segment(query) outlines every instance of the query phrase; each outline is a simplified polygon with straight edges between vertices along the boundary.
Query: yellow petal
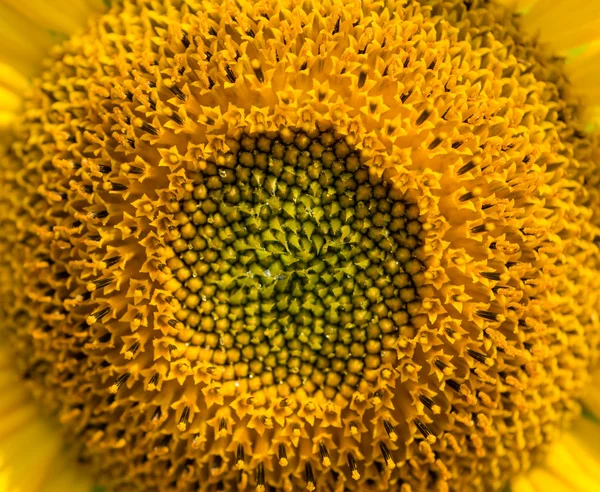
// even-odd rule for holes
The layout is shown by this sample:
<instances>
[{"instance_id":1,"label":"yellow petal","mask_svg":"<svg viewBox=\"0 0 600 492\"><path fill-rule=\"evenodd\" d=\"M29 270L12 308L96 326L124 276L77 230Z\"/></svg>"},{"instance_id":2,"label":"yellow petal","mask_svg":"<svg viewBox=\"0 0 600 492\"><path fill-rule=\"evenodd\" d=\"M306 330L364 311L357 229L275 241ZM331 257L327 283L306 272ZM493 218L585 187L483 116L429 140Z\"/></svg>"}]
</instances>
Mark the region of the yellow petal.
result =
<instances>
[{"instance_id":1,"label":"yellow petal","mask_svg":"<svg viewBox=\"0 0 600 492\"><path fill-rule=\"evenodd\" d=\"M512 8L518 12L525 12L530 9L532 5L536 3L539 0L497 0L502 4L503 4Z\"/></svg>"},{"instance_id":2,"label":"yellow petal","mask_svg":"<svg viewBox=\"0 0 600 492\"><path fill-rule=\"evenodd\" d=\"M569 65L571 80L578 92L587 98L587 102L596 105L600 104L600 40L586 46L582 53L573 59Z\"/></svg>"},{"instance_id":3,"label":"yellow petal","mask_svg":"<svg viewBox=\"0 0 600 492\"><path fill-rule=\"evenodd\" d=\"M583 416L575 422L572 428L561 437L559 441L552 446L545 462L541 465L535 467L529 472L517 478L512 484L512 492L587 492L600 490L600 418L600 384L600 371L592 379L592 383L588 385L582 400L584 408Z\"/></svg>"},{"instance_id":4,"label":"yellow petal","mask_svg":"<svg viewBox=\"0 0 600 492\"><path fill-rule=\"evenodd\" d=\"M103 0L1 0L0 6L0 130L10 124L24 94L27 86L27 80L38 73L42 61L52 46L84 26L91 16L107 8Z\"/></svg>"},{"instance_id":5,"label":"yellow petal","mask_svg":"<svg viewBox=\"0 0 600 492\"><path fill-rule=\"evenodd\" d=\"M600 122L600 57L600 0L498 0L502 3L521 13L523 25L530 33L539 35L539 40L547 45L549 49L566 56L568 63L567 70L576 92L581 97L583 105L586 109L586 120L595 123Z\"/></svg>"},{"instance_id":6,"label":"yellow petal","mask_svg":"<svg viewBox=\"0 0 600 492\"><path fill-rule=\"evenodd\" d=\"M0 491L5 492L89 492L93 484L91 478L84 473L68 451L64 447L63 440L58 428L50 419L43 416L24 388L17 374L11 369L12 363L6 352L0 352L0 392L2 396L0 403L0 474Z\"/></svg>"},{"instance_id":7,"label":"yellow petal","mask_svg":"<svg viewBox=\"0 0 600 492\"><path fill-rule=\"evenodd\" d=\"M539 32L541 41L548 44L553 50L562 51L596 40L600 37L600 1L596 0L537 0L527 10L523 17L524 25L528 28Z\"/></svg>"},{"instance_id":8,"label":"yellow petal","mask_svg":"<svg viewBox=\"0 0 600 492\"><path fill-rule=\"evenodd\" d=\"M0 61L13 67L22 73L29 75L35 72L37 65L50 46L57 41L51 31L35 25L29 18L5 4L0 2L0 43L3 47L0 51Z\"/></svg>"},{"instance_id":9,"label":"yellow petal","mask_svg":"<svg viewBox=\"0 0 600 492\"><path fill-rule=\"evenodd\" d=\"M28 0L25 2L22 0L3 0L4 6L22 14L37 26L43 29L69 34L77 30L88 17L91 9L102 9L103 4L102 0Z\"/></svg>"},{"instance_id":10,"label":"yellow petal","mask_svg":"<svg viewBox=\"0 0 600 492\"><path fill-rule=\"evenodd\" d=\"M6 64L0 63L0 86L17 94L21 94L26 91L28 84L27 78L13 67Z\"/></svg>"}]
</instances>

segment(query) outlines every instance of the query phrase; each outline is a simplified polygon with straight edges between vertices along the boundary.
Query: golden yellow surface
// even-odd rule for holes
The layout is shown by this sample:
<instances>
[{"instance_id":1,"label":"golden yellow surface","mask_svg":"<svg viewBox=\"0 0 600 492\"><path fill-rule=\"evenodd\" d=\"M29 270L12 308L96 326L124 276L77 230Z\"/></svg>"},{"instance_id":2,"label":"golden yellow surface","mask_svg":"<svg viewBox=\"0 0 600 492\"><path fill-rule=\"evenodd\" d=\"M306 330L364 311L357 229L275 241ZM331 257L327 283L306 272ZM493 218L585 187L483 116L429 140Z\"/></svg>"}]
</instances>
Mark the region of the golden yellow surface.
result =
<instances>
[{"instance_id":1,"label":"golden yellow surface","mask_svg":"<svg viewBox=\"0 0 600 492\"><path fill-rule=\"evenodd\" d=\"M491 490L541 461L561 430L580 411L577 402L598 356L598 138L587 135L577 93L596 97L592 84L597 49L587 25L580 38L564 28L564 49L588 42L579 60L568 66L546 54L521 26L541 29L540 1L529 7L522 21L500 6L478 2L259 2L241 3L121 1L85 32L55 46L41 77L32 83L24 76L51 43L44 28L25 41L17 31L25 9L11 4L6 33L15 44L0 71L1 121L13 125L0 167L1 331L12 350L6 366L16 368L47 413L56 413L73 447L102 481L120 490L173 490L264 487L375 490ZM300 275L293 265L322 258L330 246L329 266L277 297L278 319L268 328L270 304L258 285L226 273L247 267L256 275L272 276L268 255L278 255L273 272ZM576 442L570 437L551 450L546 466L518 482L519 487L548 487ZM28 458L40 464L39 474L17 474L31 491L41 487L62 444L50 438ZM257 207L235 206L236 186L250 194L271 194L284 200L277 221ZM343 203L386 192L367 217L375 233ZM58 16L42 1L32 22L54 19L53 29L71 33L74 18ZM348 173L304 189L303 159L315 165L315 182L339 165ZM594 479L580 473L559 478L572 490L594 487ZM249 240L232 226L239 216L261 233L261 243ZM235 205L218 210L211 187L226 189ZM18 421L35 408L15 397L10 410ZM245 171L263 163L274 182L256 175L243 186ZM302 298L312 321L302 327L292 298ZM319 296L326 306L352 306L351 314L320 314ZM279 184L277 166L288 166L290 186ZM346 278L374 282L359 292ZM259 203L279 214L279 202L260 198ZM330 203L327 185L337 189L339 206ZM399 265L380 261L390 247ZM224 228L206 225L197 209ZM21 423L0 427L9 437ZM378 254L360 234L382 246ZM366 195L346 183L354 177ZM559 10L549 13L552 25L560 20ZM306 286L314 284L318 296L308 296ZM564 74L577 73L575 87Z\"/></svg>"}]
</instances>

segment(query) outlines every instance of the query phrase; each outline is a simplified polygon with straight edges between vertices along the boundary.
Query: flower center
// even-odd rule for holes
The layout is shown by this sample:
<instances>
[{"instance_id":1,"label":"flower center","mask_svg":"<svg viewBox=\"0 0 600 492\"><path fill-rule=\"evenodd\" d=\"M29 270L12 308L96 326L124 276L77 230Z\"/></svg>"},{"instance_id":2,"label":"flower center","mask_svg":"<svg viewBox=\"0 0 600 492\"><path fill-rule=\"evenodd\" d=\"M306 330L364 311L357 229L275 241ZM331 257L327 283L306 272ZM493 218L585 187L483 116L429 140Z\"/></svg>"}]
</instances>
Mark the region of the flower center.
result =
<instances>
[{"instance_id":1,"label":"flower center","mask_svg":"<svg viewBox=\"0 0 600 492\"><path fill-rule=\"evenodd\" d=\"M31 389L66 427L81 456L114 490L402 490L497 490L541 455L554 434L577 412L576 397L598 355L600 290L596 177L593 142L578 129L577 110L559 64L522 34L512 14L491 0L419 0L200 2L193 0L121 0L84 32L54 49L52 62L34 85L0 169L0 329Z\"/></svg>"},{"instance_id":2,"label":"flower center","mask_svg":"<svg viewBox=\"0 0 600 492\"><path fill-rule=\"evenodd\" d=\"M321 389L327 398L333 398L343 382L346 396L350 396L363 376L387 363L396 363L395 347L399 335L412 336L411 317L420 307L416 289L424 283L422 263L415 257L422 231L418 207L406 201L401 190L375 170L361 164L358 153L332 132L308 134L289 130L277 134L242 135L218 164L210 161L194 178L194 184L179 203L179 211L173 216L178 228L171 231L171 245L176 254L165 263L174 275L169 284L181 306L174 316L188 328L179 337L199 347L198 358L225 366L223 380L260 377L251 387L287 384L293 390L302 385L309 394Z\"/></svg>"}]
</instances>

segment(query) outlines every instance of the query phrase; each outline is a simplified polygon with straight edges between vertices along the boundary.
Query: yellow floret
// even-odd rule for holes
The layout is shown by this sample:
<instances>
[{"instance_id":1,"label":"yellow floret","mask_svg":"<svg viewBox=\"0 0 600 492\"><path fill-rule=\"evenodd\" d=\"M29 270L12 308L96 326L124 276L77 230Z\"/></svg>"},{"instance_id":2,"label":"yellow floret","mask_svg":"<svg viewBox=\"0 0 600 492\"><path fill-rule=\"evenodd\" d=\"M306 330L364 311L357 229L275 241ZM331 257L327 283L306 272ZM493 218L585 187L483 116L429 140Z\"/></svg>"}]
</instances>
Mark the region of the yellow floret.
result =
<instances>
[{"instance_id":1,"label":"yellow floret","mask_svg":"<svg viewBox=\"0 0 600 492\"><path fill-rule=\"evenodd\" d=\"M122 0L88 29L52 49L52 62L35 82L0 166L0 329L28 386L47 409L56 414L83 462L115 490L267 490L494 490L536 462L579 409L576 400L599 354L598 141L583 131L580 111L560 60L547 55L519 29L519 19L497 4L480 1L260 1Z\"/></svg>"}]
</instances>

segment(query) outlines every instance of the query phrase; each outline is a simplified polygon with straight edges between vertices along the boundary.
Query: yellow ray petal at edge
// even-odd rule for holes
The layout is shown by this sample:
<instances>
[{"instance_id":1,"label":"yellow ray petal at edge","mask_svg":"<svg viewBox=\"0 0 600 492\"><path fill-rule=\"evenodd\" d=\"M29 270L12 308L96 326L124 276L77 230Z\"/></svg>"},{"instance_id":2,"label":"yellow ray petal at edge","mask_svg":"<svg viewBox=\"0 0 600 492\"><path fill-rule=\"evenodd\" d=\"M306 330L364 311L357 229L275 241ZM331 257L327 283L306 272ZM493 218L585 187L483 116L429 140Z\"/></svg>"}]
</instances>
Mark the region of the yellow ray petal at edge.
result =
<instances>
[{"instance_id":1,"label":"yellow ray petal at edge","mask_svg":"<svg viewBox=\"0 0 600 492\"><path fill-rule=\"evenodd\" d=\"M64 451L58 429L40 415L34 404L25 393L16 375L8 368L7 355L0 351L0 389L2 396L0 409L0 492L72 491L91 491L92 481L74 465ZM522 12L525 26L540 33L540 40L559 52L587 43L584 53L569 63L573 84L594 104L600 104L600 16L600 0L526 0L517 3ZM550 451L546 464L517 479L512 485L513 492L582 492L600 490L600 423L589 417L579 420ZM101 5L100 0L87 2L94 7L90 10L85 0L57 0L50 2L43 0L22 1L6 0L0 6L6 8L12 5L19 11L20 18L26 18L28 12L32 12L30 29L19 25L24 34L35 33L35 40L44 45L46 39L52 39L43 29L56 30L67 33L81 25L82 17ZM22 48L27 53L33 53L32 58L21 65L22 72L0 61L0 129L9 124L27 87L27 76L36 72L36 66L44 52L30 47L24 38ZM586 406L593 414L600 415L600 390L592 390L586 396ZM599 105L589 110L600 119ZM75 17L68 17L69 6ZM514 0L505 0L504 3L517 4ZM51 19L45 27L44 19Z\"/></svg>"},{"instance_id":2,"label":"yellow ray petal at edge","mask_svg":"<svg viewBox=\"0 0 600 492\"><path fill-rule=\"evenodd\" d=\"M72 455L65 447L58 426L42 415L37 406L25 389L13 368L13 363L5 350L0 350L0 393L2 397L0 404L0 492L89 492L92 488L92 480L76 463Z\"/></svg>"},{"instance_id":3,"label":"yellow ray petal at edge","mask_svg":"<svg viewBox=\"0 0 600 492\"><path fill-rule=\"evenodd\" d=\"M586 110L584 116L587 121L598 126L600 122L600 55L600 0L496 0L514 9L521 14L524 28L533 34L538 35L540 42L550 50L565 56L567 60L566 69L576 93L582 100L582 105Z\"/></svg>"},{"instance_id":4,"label":"yellow ray petal at edge","mask_svg":"<svg viewBox=\"0 0 600 492\"><path fill-rule=\"evenodd\" d=\"M89 17L106 9L106 3L101 0L0 0L0 130L9 125L13 118L11 115L17 111L28 84L28 80L39 71L42 60L52 46L85 25Z\"/></svg>"},{"instance_id":5,"label":"yellow ray petal at edge","mask_svg":"<svg viewBox=\"0 0 600 492\"><path fill-rule=\"evenodd\" d=\"M81 469L65 445L58 425L43 415L24 387L14 369L8 352L0 348L0 460L0 492L91 492L93 485L91 477ZM41 60L53 44L85 25L86 19L106 6L102 0L0 0L0 69L0 132L9 126L20 109L22 99L27 91L30 78L39 71Z\"/></svg>"},{"instance_id":6,"label":"yellow ray petal at edge","mask_svg":"<svg viewBox=\"0 0 600 492\"><path fill-rule=\"evenodd\" d=\"M512 492L585 492L600 491L600 371L594 375L583 396L582 403L584 411L582 417L575 421L571 429L563 434L559 439L550 449L545 464L534 467L530 472L518 477L511 485Z\"/></svg>"}]
</instances>

